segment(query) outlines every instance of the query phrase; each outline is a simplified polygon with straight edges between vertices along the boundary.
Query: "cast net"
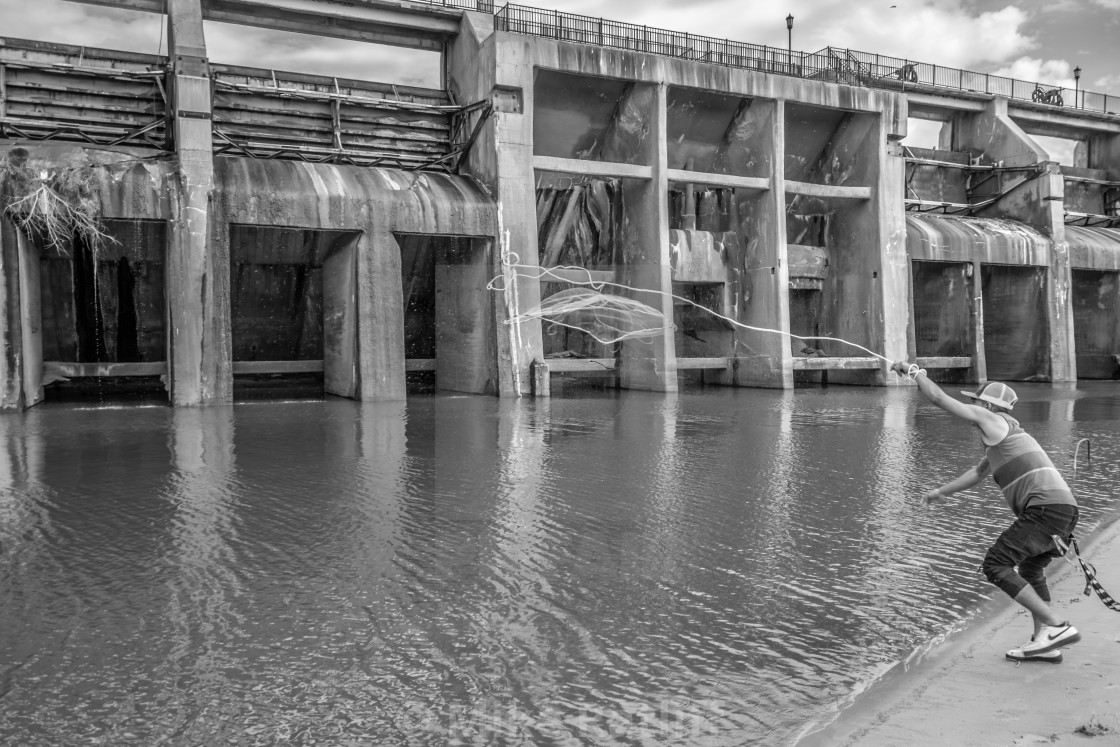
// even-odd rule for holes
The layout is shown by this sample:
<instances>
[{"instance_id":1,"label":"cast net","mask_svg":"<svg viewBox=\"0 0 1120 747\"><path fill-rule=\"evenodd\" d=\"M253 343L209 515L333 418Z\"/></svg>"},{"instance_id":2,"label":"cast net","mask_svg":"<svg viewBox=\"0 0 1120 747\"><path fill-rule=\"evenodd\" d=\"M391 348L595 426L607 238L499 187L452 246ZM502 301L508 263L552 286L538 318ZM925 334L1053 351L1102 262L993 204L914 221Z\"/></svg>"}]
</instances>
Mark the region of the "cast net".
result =
<instances>
[{"instance_id":1,"label":"cast net","mask_svg":"<svg viewBox=\"0 0 1120 747\"><path fill-rule=\"evenodd\" d=\"M606 345L629 339L649 339L661 334L672 326L661 312L651 306L621 295L605 294L588 287L578 287L561 291L545 298L539 305L520 314L509 321L516 323L531 320L540 320L545 323L583 332L597 341Z\"/></svg>"}]
</instances>

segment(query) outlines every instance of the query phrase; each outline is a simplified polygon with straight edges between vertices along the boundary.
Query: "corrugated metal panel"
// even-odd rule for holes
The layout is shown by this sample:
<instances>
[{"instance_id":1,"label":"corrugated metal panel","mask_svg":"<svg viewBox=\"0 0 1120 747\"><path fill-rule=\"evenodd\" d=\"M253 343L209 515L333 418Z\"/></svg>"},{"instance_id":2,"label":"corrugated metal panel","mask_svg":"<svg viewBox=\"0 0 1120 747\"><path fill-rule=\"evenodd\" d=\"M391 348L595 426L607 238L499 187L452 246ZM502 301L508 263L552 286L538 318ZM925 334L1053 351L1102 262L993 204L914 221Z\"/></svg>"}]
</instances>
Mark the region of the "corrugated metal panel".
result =
<instances>
[{"instance_id":1,"label":"corrugated metal panel","mask_svg":"<svg viewBox=\"0 0 1120 747\"><path fill-rule=\"evenodd\" d=\"M1048 265L1051 241L1039 231L1025 224L1008 220L998 219L910 213L907 217L907 247L911 258L921 260L958 261L978 261L997 264Z\"/></svg>"},{"instance_id":2,"label":"corrugated metal panel","mask_svg":"<svg viewBox=\"0 0 1120 747\"><path fill-rule=\"evenodd\" d=\"M1099 227L1095 228L1066 225L1066 237L1069 245L1071 266L1080 269L1111 270L1120 270L1120 229Z\"/></svg>"}]
</instances>

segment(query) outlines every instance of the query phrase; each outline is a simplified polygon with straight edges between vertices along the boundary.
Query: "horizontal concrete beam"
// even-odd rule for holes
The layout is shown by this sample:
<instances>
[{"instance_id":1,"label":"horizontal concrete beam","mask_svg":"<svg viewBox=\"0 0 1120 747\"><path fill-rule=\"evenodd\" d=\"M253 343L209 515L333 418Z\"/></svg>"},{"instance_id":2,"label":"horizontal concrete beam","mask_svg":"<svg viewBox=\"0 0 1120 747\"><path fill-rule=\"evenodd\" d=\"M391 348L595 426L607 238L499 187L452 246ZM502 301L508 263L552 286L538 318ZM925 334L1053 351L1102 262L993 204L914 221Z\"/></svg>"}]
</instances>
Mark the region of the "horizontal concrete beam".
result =
<instances>
[{"instance_id":1,"label":"horizontal concrete beam","mask_svg":"<svg viewBox=\"0 0 1120 747\"><path fill-rule=\"evenodd\" d=\"M988 101L995 97L988 95L939 95L927 93L907 93L908 113L911 117L944 121L949 113L964 111L980 112L986 109Z\"/></svg>"},{"instance_id":2,"label":"horizontal concrete beam","mask_svg":"<svg viewBox=\"0 0 1120 747\"><path fill-rule=\"evenodd\" d=\"M967 369L972 367L972 356L962 356L960 357L920 357L916 359L916 364L919 368L930 369Z\"/></svg>"},{"instance_id":3,"label":"horizontal concrete beam","mask_svg":"<svg viewBox=\"0 0 1120 747\"><path fill-rule=\"evenodd\" d=\"M303 373L318 373L324 370L323 360L268 361L233 361L232 368L234 374L280 374Z\"/></svg>"},{"instance_id":4,"label":"horizontal concrete beam","mask_svg":"<svg viewBox=\"0 0 1120 747\"><path fill-rule=\"evenodd\" d=\"M601 373L605 371L615 371L618 362L613 358L588 358L584 359L568 358L548 358L540 362L547 367L550 373L576 373L580 372L591 373Z\"/></svg>"},{"instance_id":5,"label":"horizontal concrete beam","mask_svg":"<svg viewBox=\"0 0 1120 747\"><path fill-rule=\"evenodd\" d=\"M593 283L607 283L614 282L616 274L612 271L592 270L570 267L550 267L541 269L540 282L563 282L580 285L587 285Z\"/></svg>"},{"instance_id":6,"label":"horizontal concrete beam","mask_svg":"<svg viewBox=\"0 0 1120 747\"><path fill-rule=\"evenodd\" d=\"M294 32L434 51L441 51L445 42L459 34L462 10L438 6L376 0L364 0L360 3L346 4L332 0L201 0L204 20L208 20ZM69 0L75 2L159 13L164 13L164 0Z\"/></svg>"},{"instance_id":7,"label":"horizontal concrete beam","mask_svg":"<svg viewBox=\"0 0 1120 747\"><path fill-rule=\"evenodd\" d=\"M862 200L867 200L871 198L871 187L855 186L826 185L786 180L784 189L787 193L811 197Z\"/></svg>"},{"instance_id":8,"label":"horizontal concrete beam","mask_svg":"<svg viewBox=\"0 0 1120 747\"><path fill-rule=\"evenodd\" d=\"M1046 109L1024 102L1009 101L1008 114L1024 131L1031 135L1072 138L1084 137L1088 133L1120 134L1120 116L1108 115L1070 108L1055 110L1052 106ZM1116 99L1120 105L1120 97Z\"/></svg>"},{"instance_id":9,"label":"horizontal concrete beam","mask_svg":"<svg viewBox=\"0 0 1120 747\"><path fill-rule=\"evenodd\" d=\"M319 373L324 371L324 360L271 361L237 361L233 363L233 374L283 374L306 373ZM436 371L436 359L405 359L405 371ZM151 364L113 364L117 365L153 365Z\"/></svg>"},{"instance_id":10,"label":"horizontal concrete beam","mask_svg":"<svg viewBox=\"0 0 1120 747\"><path fill-rule=\"evenodd\" d=\"M794 357L792 361L794 370L848 370L877 369L884 365L879 359L871 357Z\"/></svg>"},{"instance_id":11,"label":"horizontal concrete beam","mask_svg":"<svg viewBox=\"0 0 1120 747\"><path fill-rule=\"evenodd\" d=\"M533 156L533 168L537 170L580 175L645 179L652 179L652 168L648 166L543 156Z\"/></svg>"},{"instance_id":12,"label":"horizontal concrete beam","mask_svg":"<svg viewBox=\"0 0 1120 747\"><path fill-rule=\"evenodd\" d=\"M690 171L678 169L667 169L667 179L671 182L680 182L720 188L739 188L763 191L770 189L770 179L761 177L749 177L733 175Z\"/></svg>"},{"instance_id":13,"label":"horizontal concrete beam","mask_svg":"<svg viewBox=\"0 0 1120 747\"><path fill-rule=\"evenodd\" d=\"M124 377L165 375L167 371L167 363L162 362L130 362L122 363L112 362L90 363L62 362L43 362L43 376L44 380L54 377L76 378L91 377Z\"/></svg>"},{"instance_id":14,"label":"horizontal concrete beam","mask_svg":"<svg viewBox=\"0 0 1120 747\"><path fill-rule=\"evenodd\" d=\"M677 370L728 370L731 366L730 359L725 357L699 357L691 358L683 357L677 359L676 364Z\"/></svg>"}]
</instances>

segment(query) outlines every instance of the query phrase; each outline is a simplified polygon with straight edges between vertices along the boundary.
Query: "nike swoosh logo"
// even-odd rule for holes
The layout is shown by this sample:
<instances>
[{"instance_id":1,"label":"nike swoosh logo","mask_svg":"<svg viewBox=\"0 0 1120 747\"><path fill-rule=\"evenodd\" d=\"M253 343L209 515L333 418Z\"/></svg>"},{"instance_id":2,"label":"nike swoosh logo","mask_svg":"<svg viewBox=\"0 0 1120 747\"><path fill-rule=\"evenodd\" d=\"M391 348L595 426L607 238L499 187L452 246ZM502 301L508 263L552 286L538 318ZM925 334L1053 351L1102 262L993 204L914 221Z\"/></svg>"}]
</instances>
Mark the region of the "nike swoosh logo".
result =
<instances>
[{"instance_id":1,"label":"nike swoosh logo","mask_svg":"<svg viewBox=\"0 0 1120 747\"><path fill-rule=\"evenodd\" d=\"M1057 634L1048 634L1047 638L1052 641L1064 634L1068 629L1064 629Z\"/></svg>"}]
</instances>

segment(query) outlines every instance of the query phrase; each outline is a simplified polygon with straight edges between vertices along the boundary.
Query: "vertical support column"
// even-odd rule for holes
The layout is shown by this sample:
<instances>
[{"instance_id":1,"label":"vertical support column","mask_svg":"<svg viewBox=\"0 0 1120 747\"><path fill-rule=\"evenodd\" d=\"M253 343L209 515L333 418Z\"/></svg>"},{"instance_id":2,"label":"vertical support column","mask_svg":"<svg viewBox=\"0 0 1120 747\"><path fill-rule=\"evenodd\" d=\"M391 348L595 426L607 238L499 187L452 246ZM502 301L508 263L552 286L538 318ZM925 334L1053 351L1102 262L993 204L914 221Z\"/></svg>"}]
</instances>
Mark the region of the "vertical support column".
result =
<instances>
[{"instance_id":1,"label":"vertical support column","mask_svg":"<svg viewBox=\"0 0 1120 747\"><path fill-rule=\"evenodd\" d=\"M536 279L539 260L535 181L533 162L534 70L526 60L509 60L497 66L496 83L520 91L520 96L494 97L495 109L472 152L472 163L479 153L496 153L496 164L482 164L471 170L485 181L495 184L499 200L499 234L492 266L493 274L503 276L502 290L493 306L498 364L498 389L501 396L548 396L550 392L533 386L532 363L545 355L540 321L510 323L513 317L540 304L540 282ZM511 45L502 45L501 50L512 52Z\"/></svg>"},{"instance_id":2,"label":"vertical support column","mask_svg":"<svg viewBox=\"0 0 1120 747\"><path fill-rule=\"evenodd\" d=\"M358 328L357 358L360 399L364 401L381 401L402 400L407 398L404 327L402 315L404 307L400 245L397 239L380 218L389 212L389 200L387 196L370 207L371 220L366 224L357 244L357 306Z\"/></svg>"},{"instance_id":3,"label":"vertical support column","mask_svg":"<svg viewBox=\"0 0 1120 747\"><path fill-rule=\"evenodd\" d=\"M747 301L741 315L741 322L755 327L778 330L787 334L757 333L736 329L735 337L734 384L741 386L792 389L794 385L792 354L789 341L789 280L787 234L785 216L786 200L784 179L785 125L784 101L764 101L756 99L750 107L759 109L760 133L770 133L759 138L758 149L769 154L771 166L770 187L751 203L751 210L739 209L743 214L744 239L748 241L743 279Z\"/></svg>"},{"instance_id":4,"label":"vertical support column","mask_svg":"<svg viewBox=\"0 0 1120 747\"><path fill-rule=\"evenodd\" d=\"M491 323L493 317L491 292L487 288L492 265L490 243L463 238L440 240L438 246L444 250L437 254L435 270L436 320L436 389L481 394L497 394L497 382L493 363L496 357L493 350Z\"/></svg>"},{"instance_id":5,"label":"vertical support column","mask_svg":"<svg viewBox=\"0 0 1120 747\"><path fill-rule=\"evenodd\" d=\"M169 48L172 70L169 84L174 136L179 168L172 196L172 210L167 251L168 381L172 405L185 406L227 403L232 397L232 378L228 292L228 257L213 257L209 240L210 197L214 184L210 83L200 0L169 0L167 5Z\"/></svg>"},{"instance_id":6,"label":"vertical support column","mask_svg":"<svg viewBox=\"0 0 1120 747\"><path fill-rule=\"evenodd\" d=\"M0 410L18 410L23 408L23 379L22 356L23 341L21 328L20 301L19 258L17 231L10 221L0 213Z\"/></svg>"},{"instance_id":7,"label":"vertical support column","mask_svg":"<svg viewBox=\"0 0 1120 747\"><path fill-rule=\"evenodd\" d=\"M336 243L323 259L323 325L324 359L324 391L329 394L354 399L358 399L360 391L357 334L358 325L357 298L357 254L358 234L350 238Z\"/></svg>"},{"instance_id":8,"label":"vertical support column","mask_svg":"<svg viewBox=\"0 0 1120 747\"><path fill-rule=\"evenodd\" d=\"M652 169L651 179L644 183L627 183L624 187L624 197L632 206L636 214L630 224L634 234L631 243L632 250L627 252L628 285L640 290L634 294L636 299L658 310L664 315L666 322L660 334L651 339L622 341L619 365L620 383L623 388L668 392L676 392L678 387L674 332L668 210L667 107L667 85L659 82L655 87L648 111L649 130L646 135L646 153Z\"/></svg>"},{"instance_id":9,"label":"vertical support column","mask_svg":"<svg viewBox=\"0 0 1120 747\"><path fill-rule=\"evenodd\" d=\"M44 399L43 383L41 285L39 248L21 232L17 232L19 263L20 311L23 359L22 374L22 390L25 407L31 407Z\"/></svg>"},{"instance_id":10,"label":"vertical support column","mask_svg":"<svg viewBox=\"0 0 1120 747\"><path fill-rule=\"evenodd\" d=\"M972 270L970 291L971 291L970 317L973 330L973 347L970 352L972 363L969 373L970 381L977 382L987 381L987 367L985 347L982 278L982 265L980 261L974 261L971 266Z\"/></svg>"},{"instance_id":11,"label":"vertical support column","mask_svg":"<svg viewBox=\"0 0 1120 747\"><path fill-rule=\"evenodd\" d=\"M1051 382L1075 382L1077 378L1075 332L1074 328L1072 290L1073 284L1069 250L1064 221L1064 179L1057 167L1052 164L1049 172L1038 180L1043 193L1040 198L1044 223L1048 224L1048 233L1052 241L1046 287L1049 328L1049 351Z\"/></svg>"},{"instance_id":12,"label":"vertical support column","mask_svg":"<svg viewBox=\"0 0 1120 747\"><path fill-rule=\"evenodd\" d=\"M902 156L901 145L889 135L886 115L880 119L882 129L879 148L880 167L878 181L873 198L877 202L882 274L881 288L883 309L883 355L893 361L908 360L908 331L911 313L911 269L907 254L904 198L905 188L905 162ZM887 377L885 362L883 376L889 380L897 377Z\"/></svg>"}]
</instances>

